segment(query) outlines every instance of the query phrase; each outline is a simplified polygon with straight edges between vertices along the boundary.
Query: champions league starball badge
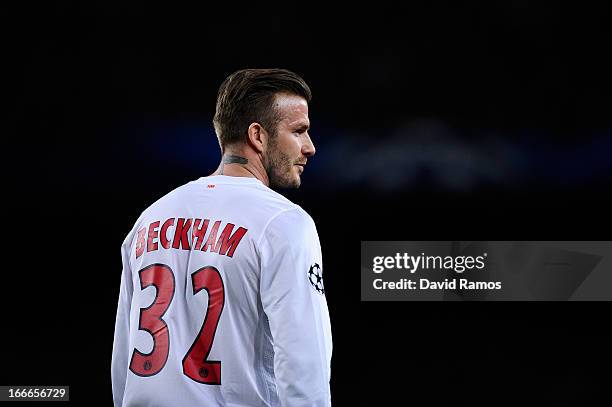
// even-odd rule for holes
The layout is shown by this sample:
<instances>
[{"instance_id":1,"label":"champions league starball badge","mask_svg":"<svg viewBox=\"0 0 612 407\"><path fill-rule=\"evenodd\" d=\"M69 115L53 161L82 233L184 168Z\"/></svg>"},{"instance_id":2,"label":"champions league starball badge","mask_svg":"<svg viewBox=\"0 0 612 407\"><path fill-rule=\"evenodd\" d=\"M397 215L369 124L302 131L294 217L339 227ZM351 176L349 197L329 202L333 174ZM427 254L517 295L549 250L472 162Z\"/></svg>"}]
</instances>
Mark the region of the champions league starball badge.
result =
<instances>
[{"instance_id":1,"label":"champions league starball badge","mask_svg":"<svg viewBox=\"0 0 612 407\"><path fill-rule=\"evenodd\" d=\"M325 293L324 289L322 271L321 267L315 262L309 269L308 274L308 278L310 282L313 287L320 295Z\"/></svg>"}]
</instances>

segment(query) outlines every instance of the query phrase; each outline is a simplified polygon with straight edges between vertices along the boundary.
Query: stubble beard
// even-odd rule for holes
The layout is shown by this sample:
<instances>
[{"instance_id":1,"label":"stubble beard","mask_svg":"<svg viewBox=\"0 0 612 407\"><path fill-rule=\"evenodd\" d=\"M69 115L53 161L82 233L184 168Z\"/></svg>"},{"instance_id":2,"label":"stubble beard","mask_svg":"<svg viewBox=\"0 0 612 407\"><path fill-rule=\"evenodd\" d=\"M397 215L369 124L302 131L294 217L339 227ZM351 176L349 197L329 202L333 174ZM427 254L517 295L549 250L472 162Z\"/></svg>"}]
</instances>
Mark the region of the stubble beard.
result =
<instances>
[{"instance_id":1,"label":"stubble beard","mask_svg":"<svg viewBox=\"0 0 612 407\"><path fill-rule=\"evenodd\" d=\"M293 176L293 172L294 160L280 150L272 138L267 155L265 158L264 163L271 188L299 188L301 183L299 175L296 177Z\"/></svg>"}]
</instances>

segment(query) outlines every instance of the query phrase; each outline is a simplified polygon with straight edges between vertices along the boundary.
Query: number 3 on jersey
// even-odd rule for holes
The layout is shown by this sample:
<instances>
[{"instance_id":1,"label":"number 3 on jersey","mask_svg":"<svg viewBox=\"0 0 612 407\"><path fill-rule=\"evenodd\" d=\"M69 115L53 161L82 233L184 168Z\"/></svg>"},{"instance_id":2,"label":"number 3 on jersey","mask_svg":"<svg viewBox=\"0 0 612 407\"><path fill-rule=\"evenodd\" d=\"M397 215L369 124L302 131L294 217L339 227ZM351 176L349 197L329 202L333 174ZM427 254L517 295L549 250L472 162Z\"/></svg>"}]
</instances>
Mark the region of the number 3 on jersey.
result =
<instances>
[{"instance_id":1,"label":"number 3 on jersey","mask_svg":"<svg viewBox=\"0 0 612 407\"><path fill-rule=\"evenodd\" d=\"M169 352L169 329L162 317L169 307L174 295L175 287L175 281L173 271L167 265L159 264L154 264L140 270L139 275L141 290L153 285L156 289L156 297L149 307L140 309L139 329L149 332L153 339L153 348L150 353L144 354L134 348L129 367L134 374L145 377L152 376L160 372L166 364ZM223 283L220 273L215 267L207 266L198 270L192 274L193 291L195 295L204 288L208 293L208 307L204 322L194 342L182 361L184 374L197 382L205 384L221 384L221 362L207 360L225 301Z\"/></svg>"}]
</instances>

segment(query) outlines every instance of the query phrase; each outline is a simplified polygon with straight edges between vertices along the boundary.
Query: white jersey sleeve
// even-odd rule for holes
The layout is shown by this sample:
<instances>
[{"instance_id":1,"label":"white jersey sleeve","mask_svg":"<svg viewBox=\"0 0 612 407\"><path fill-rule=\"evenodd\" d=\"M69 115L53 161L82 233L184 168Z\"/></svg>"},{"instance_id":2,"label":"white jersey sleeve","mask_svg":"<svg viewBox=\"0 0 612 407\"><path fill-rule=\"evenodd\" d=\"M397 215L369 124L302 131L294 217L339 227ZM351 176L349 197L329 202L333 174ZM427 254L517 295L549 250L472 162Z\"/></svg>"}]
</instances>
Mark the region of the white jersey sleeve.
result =
<instances>
[{"instance_id":1,"label":"white jersey sleeve","mask_svg":"<svg viewBox=\"0 0 612 407\"><path fill-rule=\"evenodd\" d=\"M123 402L123 397L125 390L126 378L128 371L130 348L129 340L130 324L130 309L133 291L129 257L129 244L130 234L121 247L122 261L123 266L116 319L114 341L111 364L111 373L113 400L115 406L122 406Z\"/></svg>"},{"instance_id":2,"label":"white jersey sleeve","mask_svg":"<svg viewBox=\"0 0 612 407\"><path fill-rule=\"evenodd\" d=\"M268 319L274 346L274 373L276 377L280 401L283 406L331 406L330 385L332 341L328 310L324 292L322 277L322 262L320 245L314 222L301 208L296 207L285 210L270 220L261 237L260 245L261 255L261 274L260 287L262 306Z\"/></svg>"}]
</instances>

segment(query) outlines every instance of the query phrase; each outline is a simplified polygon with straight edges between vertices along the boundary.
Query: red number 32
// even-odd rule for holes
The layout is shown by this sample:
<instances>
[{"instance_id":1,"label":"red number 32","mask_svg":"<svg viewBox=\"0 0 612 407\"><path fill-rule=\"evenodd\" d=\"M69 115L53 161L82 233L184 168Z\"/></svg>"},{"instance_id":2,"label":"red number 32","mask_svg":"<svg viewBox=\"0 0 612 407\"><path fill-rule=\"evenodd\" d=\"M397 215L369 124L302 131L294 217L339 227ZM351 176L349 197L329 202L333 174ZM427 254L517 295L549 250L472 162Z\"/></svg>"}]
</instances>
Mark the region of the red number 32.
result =
<instances>
[{"instance_id":1,"label":"red number 32","mask_svg":"<svg viewBox=\"0 0 612 407\"><path fill-rule=\"evenodd\" d=\"M147 355L134 348L129 368L134 374L145 377L153 376L161 371L167 362L170 344L168 326L162 318L170 305L175 291L175 279L171 268L163 264L153 264L139 271L141 290L153 285L156 289L156 297L149 307L140 309L139 329L149 332L153 339L153 349ZM208 308L204 322L194 342L182 361L184 374L199 383L221 385L221 361L209 361L208 358L225 301L223 281L219 272L214 266L205 266L192 274L193 294L195 295L203 289L208 292Z\"/></svg>"}]
</instances>

